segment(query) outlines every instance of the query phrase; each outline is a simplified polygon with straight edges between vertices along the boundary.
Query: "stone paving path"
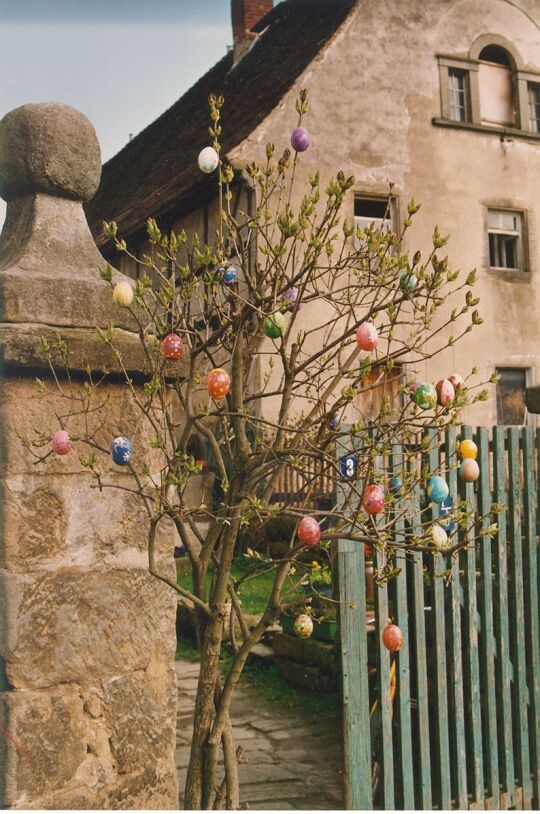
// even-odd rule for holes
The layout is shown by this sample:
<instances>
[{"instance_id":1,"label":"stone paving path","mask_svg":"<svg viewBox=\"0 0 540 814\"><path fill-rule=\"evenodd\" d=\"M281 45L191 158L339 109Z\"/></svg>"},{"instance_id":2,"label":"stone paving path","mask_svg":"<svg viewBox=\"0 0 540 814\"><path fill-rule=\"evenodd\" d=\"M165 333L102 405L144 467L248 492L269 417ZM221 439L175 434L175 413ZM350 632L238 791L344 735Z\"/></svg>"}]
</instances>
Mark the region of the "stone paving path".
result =
<instances>
[{"instance_id":1,"label":"stone paving path","mask_svg":"<svg viewBox=\"0 0 540 814\"><path fill-rule=\"evenodd\" d=\"M342 809L341 740L338 723L334 724L326 719L320 723L303 720L301 713L285 709L281 713L273 704L270 709L264 705L264 700L255 688L240 686L236 692L232 708L232 718L236 745L244 747L244 763L239 766L241 802L243 807L253 809L307 810L312 809ZM176 665L178 680L177 742L176 761L182 793L184 787L188 763L194 705L199 665L185 660L177 660Z\"/></svg>"}]
</instances>

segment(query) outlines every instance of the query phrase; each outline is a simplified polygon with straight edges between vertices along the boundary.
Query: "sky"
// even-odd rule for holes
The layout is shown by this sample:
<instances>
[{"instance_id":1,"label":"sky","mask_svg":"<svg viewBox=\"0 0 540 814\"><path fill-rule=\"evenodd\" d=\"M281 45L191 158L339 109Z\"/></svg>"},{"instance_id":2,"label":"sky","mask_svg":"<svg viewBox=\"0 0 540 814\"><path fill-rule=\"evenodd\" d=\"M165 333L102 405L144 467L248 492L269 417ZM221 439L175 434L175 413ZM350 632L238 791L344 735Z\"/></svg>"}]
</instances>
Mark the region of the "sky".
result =
<instances>
[{"instance_id":1,"label":"sky","mask_svg":"<svg viewBox=\"0 0 540 814\"><path fill-rule=\"evenodd\" d=\"M103 162L113 156L134 135L141 130L172 104L201 76L224 55L232 40L230 20L230 0L0 0L0 119L11 109L30 102L59 101L72 105L84 113L94 125L101 145ZM5 205L0 200L0 224L4 221Z\"/></svg>"}]
</instances>

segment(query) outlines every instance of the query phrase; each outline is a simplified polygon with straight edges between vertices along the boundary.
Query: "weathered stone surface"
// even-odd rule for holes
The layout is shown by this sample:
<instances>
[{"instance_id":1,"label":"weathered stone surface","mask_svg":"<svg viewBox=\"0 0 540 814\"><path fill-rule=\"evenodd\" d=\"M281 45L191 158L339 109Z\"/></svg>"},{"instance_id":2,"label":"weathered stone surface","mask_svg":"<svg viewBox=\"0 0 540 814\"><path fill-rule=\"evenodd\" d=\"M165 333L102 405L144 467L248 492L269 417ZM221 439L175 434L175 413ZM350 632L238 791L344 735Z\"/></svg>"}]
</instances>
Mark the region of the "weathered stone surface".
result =
<instances>
[{"instance_id":1,"label":"weathered stone surface","mask_svg":"<svg viewBox=\"0 0 540 814\"><path fill-rule=\"evenodd\" d=\"M3 520L3 545L0 551L0 566L9 571L49 570L53 567L72 568L88 568L96 565L101 566L148 569L148 517L142 501L132 494L122 489L109 489L100 493L87 473L72 473L68 478L31 472L6 478L0 496L0 514ZM173 579L175 571L172 554L178 537L173 525L164 521L160 526L156 544L156 559L162 573ZM118 478L118 485L125 484L125 479Z\"/></svg>"},{"instance_id":2,"label":"weathered stone surface","mask_svg":"<svg viewBox=\"0 0 540 814\"><path fill-rule=\"evenodd\" d=\"M100 148L94 128L88 119L76 109L62 103L51 102L24 105L9 112L0 122L0 195L7 201L33 191L39 191L81 201L89 200L97 190L101 174L101 161Z\"/></svg>"},{"instance_id":3,"label":"weathered stone surface","mask_svg":"<svg viewBox=\"0 0 540 814\"><path fill-rule=\"evenodd\" d=\"M43 692L25 692L17 691L1 693L0 702L4 708L3 718L6 722L6 730L12 738L8 740L6 782L6 804L10 806L17 802L24 802L34 795L41 795L57 788L71 780L86 757L86 740L83 704L77 687L66 685Z\"/></svg>"},{"instance_id":4,"label":"weathered stone surface","mask_svg":"<svg viewBox=\"0 0 540 814\"><path fill-rule=\"evenodd\" d=\"M173 668L154 662L145 670L132 673L112 679L105 684L104 699L110 716L112 731L110 739L110 746L117 770L122 775L169 759L175 748L175 736L176 676Z\"/></svg>"},{"instance_id":5,"label":"weathered stone surface","mask_svg":"<svg viewBox=\"0 0 540 814\"><path fill-rule=\"evenodd\" d=\"M168 663L172 660L176 644L172 622L176 604L176 595L173 590L140 569L87 570L71 568L60 568L51 573L17 574L1 574L0 581L5 624L0 634L2 640L0 653L6 660L6 671L11 685L17 688L37 688L70 682L85 683L90 675L94 681L144 668L154 661Z\"/></svg>"}]
</instances>

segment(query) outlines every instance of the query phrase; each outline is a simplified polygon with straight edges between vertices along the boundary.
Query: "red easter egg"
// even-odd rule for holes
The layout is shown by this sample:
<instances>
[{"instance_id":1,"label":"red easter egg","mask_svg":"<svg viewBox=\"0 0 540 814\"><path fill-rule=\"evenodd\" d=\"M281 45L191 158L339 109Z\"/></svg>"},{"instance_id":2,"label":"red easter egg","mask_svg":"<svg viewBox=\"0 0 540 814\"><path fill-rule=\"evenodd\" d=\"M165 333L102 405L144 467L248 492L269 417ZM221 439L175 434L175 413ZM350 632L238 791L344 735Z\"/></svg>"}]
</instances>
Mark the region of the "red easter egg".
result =
<instances>
[{"instance_id":1,"label":"red easter egg","mask_svg":"<svg viewBox=\"0 0 540 814\"><path fill-rule=\"evenodd\" d=\"M68 433L64 430L57 430L52 437L51 442L53 451L58 455L65 455L69 453L72 448L72 443Z\"/></svg>"},{"instance_id":2,"label":"red easter egg","mask_svg":"<svg viewBox=\"0 0 540 814\"><path fill-rule=\"evenodd\" d=\"M403 643L403 634L400 628L394 624L387 624L382 633L382 641L385 647L391 652L397 652L401 647Z\"/></svg>"},{"instance_id":3,"label":"red easter egg","mask_svg":"<svg viewBox=\"0 0 540 814\"><path fill-rule=\"evenodd\" d=\"M365 490L362 502L363 508L370 514L379 514L383 512L384 508L384 501L385 497L382 487L376 484L370 484Z\"/></svg>"},{"instance_id":4,"label":"red easter egg","mask_svg":"<svg viewBox=\"0 0 540 814\"><path fill-rule=\"evenodd\" d=\"M454 388L455 392L464 386L464 378L459 374L455 373L448 376L448 380Z\"/></svg>"},{"instance_id":5,"label":"red easter egg","mask_svg":"<svg viewBox=\"0 0 540 814\"><path fill-rule=\"evenodd\" d=\"M180 359L183 353L183 345L181 337L174 333L169 333L163 340L161 344L161 353L167 358L174 361Z\"/></svg>"},{"instance_id":6,"label":"red easter egg","mask_svg":"<svg viewBox=\"0 0 540 814\"><path fill-rule=\"evenodd\" d=\"M455 396L455 390L453 385L449 379L444 379L437 382L436 387L439 406L445 406L454 400Z\"/></svg>"},{"instance_id":7,"label":"red easter egg","mask_svg":"<svg viewBox=\"0 0 540 814\"><path fill-rule=\"evenodd\" d=\"M374 324L370 322L364 322L356 329L356 340L359 347L365 351L372 351L377 347L379 340L378 332Z\"/></svg>"},{"instance_id":8,"label":"red easter egg","mask_svg":"<svg viewBox=\"0 0 540 814\"><path fill-rule=\"evenodd\" d=\"M211 397L218 399L223 398L229 393L231 384L229 376L226 371L220 368L216 368L210 372L207 378L207 390Z\"/></svg>"},{"instance_id":9,"label":"red easter egg","mask_svg":"<svg viewBox=\"0 0 540 814\"><path fill-rule=\"evenodd\" d=\"M304 516L298 525L297 530L297 534L298 538L302 544L308 547L315 547L319 543L321 536L321 530L318 522L313 516Z\"/></svg>"}]
</instances>

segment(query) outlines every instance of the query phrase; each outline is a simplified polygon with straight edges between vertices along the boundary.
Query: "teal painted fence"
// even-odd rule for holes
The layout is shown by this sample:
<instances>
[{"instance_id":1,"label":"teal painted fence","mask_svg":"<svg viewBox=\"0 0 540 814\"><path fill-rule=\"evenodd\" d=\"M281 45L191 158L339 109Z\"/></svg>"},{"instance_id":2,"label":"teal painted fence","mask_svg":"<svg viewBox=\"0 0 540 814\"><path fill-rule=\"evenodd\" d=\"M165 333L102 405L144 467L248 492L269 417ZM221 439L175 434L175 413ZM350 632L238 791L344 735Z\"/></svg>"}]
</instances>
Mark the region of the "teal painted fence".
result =
<instances>
[{"instance_id":1,"label":"teal painted fence","mask_svg":"<svg viewBox=\"0 0 540 814\"><path fill-rule=\"evenodd\" d=\"M538 528L539 509L540 433L527 428L462 429L448 428L443 438L430 430L430 445L419 464L428 472L446 475L452 497L475 505L480 515L488 515L494 502L504 506L495 519L499 530L494 538L482 534L488 519L469 532L470 546L451 556L419 552L395 555L400 575L375 590L375 607L366 605L364 546L346 541L338 542L344 706L346 804L348 809L420 809L537 808L540 800L540 672ZM396 539L404 540L429 519L437 519L438 507L426 504L421 490L405 497L405 519L395 526ZM457 473L457 445L464 438L473 438L478 446L479 480L474 484L462 482ZM381 643L381 631L390 619L401 627L405 642L396 656L391 656ZM400 448L396 446L382 463L388 472L401 470ZM347 450L343 442L339 454Z\"/></svg>"}]
</instances>

